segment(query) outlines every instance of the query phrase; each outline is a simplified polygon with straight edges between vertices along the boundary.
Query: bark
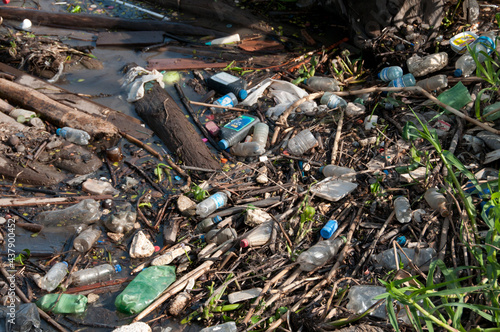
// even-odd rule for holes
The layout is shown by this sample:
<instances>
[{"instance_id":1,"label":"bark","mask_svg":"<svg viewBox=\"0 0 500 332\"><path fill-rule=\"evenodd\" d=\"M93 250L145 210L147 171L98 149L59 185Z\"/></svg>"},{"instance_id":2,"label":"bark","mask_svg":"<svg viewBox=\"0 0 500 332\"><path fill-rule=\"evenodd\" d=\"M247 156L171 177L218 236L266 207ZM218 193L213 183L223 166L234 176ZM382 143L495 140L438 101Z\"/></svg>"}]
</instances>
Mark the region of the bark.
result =
<instances>
[{"instance_id":1,"label":"bark","mask_svg":"<svg viewBox=\"0 0 500 332\"><path fill-rule=\"evenodd\" d=\"M0 156L0 174L8 178L15 179L17 183L31 184L33 185L48 186L57 184L63 181L65 177L64 173L59 172L56 168L36 162L30 162L29 166L24 166L9 159Z\"/></svg>"}]
</instances>

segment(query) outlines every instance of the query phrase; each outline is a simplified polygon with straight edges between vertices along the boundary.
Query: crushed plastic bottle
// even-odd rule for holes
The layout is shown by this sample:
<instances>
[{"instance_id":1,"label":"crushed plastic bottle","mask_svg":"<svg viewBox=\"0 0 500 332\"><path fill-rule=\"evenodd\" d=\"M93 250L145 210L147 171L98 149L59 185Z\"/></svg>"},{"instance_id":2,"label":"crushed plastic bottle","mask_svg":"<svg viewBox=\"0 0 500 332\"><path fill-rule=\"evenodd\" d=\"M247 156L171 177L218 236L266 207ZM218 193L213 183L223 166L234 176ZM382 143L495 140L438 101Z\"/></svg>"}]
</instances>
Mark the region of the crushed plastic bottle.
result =
<instances>
[{"instance_id":1,"label":"crushed plastic bottle","mask_svg":"<svg viewBox=\"0 0 500 332\"><path fill-rule=\"evenodd\" d=\"M256 297L259 296L262 291L262 288L251 288L253 289L248 289L228 294L228 302L232 304L242 302Z\"/></svg>"},{"instance_id":2,"label":"crushed plastic bottle","mask_svg":"<svg viewBox=\"0 0 500 332\"><path fill-rule=\"evenodd\" d=\"M406 74L401 77L390 82L388 86L391 87L406 87L415 86L416 82L414 75L410 74Z\"/></svg>"},{"instance_id":3,"label":"crushed plastic bottle","mask_svg":"<svg viewBox=\"0 0 500 332\"><path fill-rule=\"evenodd\" d=\"M355 285L350 288L347 298L349 301L346 306L347 309L352 311L356 314L360 314L364 312L377 302L374 298L375 297L386 292L386 288L381 286L365 285ZM377 317L382 319L386 318L386 307L384 303L377 308L369 314L370 316Z\"/></svg>"},{"instance_id":4,"label":"crushed plastic bottle","mask_svg":"<svg viewBox=\"0 0 500 332\"><path fill-rule=\"evenodd\" d=\"M171 250L160 256L155 258L151 263L152 266L156 266L167 265L171 263L172 261L178 257L186 255L187 253L191 251L191 246L181 245L181 247Z\"/></svg>"},{"instance_id":5,"label":"crushed plastic bottle","mask_svg":"<svg viewBox=\"0 0 500 332\"><path fill-rule=\"evenodd\" d=\"M16 307L12 307L9 305L5 305L0 308L0 322L5 323L1 325L2 327L2 331L17 332L41 332L41 324L39 312L37 307L35 303L23 303Z\"/></svg>"},{"instance_id":6,"label":"crushed plastic bottle","mask_svg":"<svg viewBox=\"0 0 500 332\"><path fill-rule=\"evenodd\" d=\"M86 296L81 295L65 294L46 294L35 303L42 310L56 314L76 314L85 312L88 300Z\"/></svg>"},{"instance_id":7,"label":"crushed plastic bottle","mask_svg":"<svg viewBox=\"0 0 500 332\"><path fill-rule=\"evenodd\" d=\"M266 123L260 122L259 122L254 126L252 142L254 142L258 144L265 150L267 143L269 132L269 127Z\"/></svg>"},{"instance_id":8,"label":"crushed plastic bottle","mask_svg":"<svg viewBox=\"0 0 500 332\"><path fill-rule=\"evenodd\" d=\"M274 225L274 221L270 220L263 223L258 226L248 233L240 242L240 247L243 248L257 246L265 245L269 240L271 236Z\"/></svg>"},{"instance_id":9,"label":"crushed plastic bottle","mask_svg":"<svg viewBox=\"0 0 500 332\"><path fill-rule=\"evenodd\" d=\"M61 224L66 225L83 223L88 224L95 222L100 219L102 213L100 210L100 204L93 199L85 199L74 205L64 209L49 211L45 211L40 213L34 217L35 221L45 225L52 225Z\"/></svg>"},{"instance_id":10,"label":"crushed plastic bottle","mask_svg":"<svg viewBox=\"0 0 500 332\"><path fill-rule=\"evenodd\" d=\"M486 59L486 55L491 55L494 51L496 47L496 35L494 31L490 31L484 34L483 34L473 42L470 46L471 51L476 55L479 63L483 63ZM455 69L454 76L457 77L463 76L466 77L470 76L476 69L476 63L472 56L469 52L465 52L455 63Z\"/></svg>"},{"instance_id":11,"label":"crushed plastic bottle","mask_svg":"<svg viewBox=\"0 0 500 332\"><path fill-rule=\"evenodd\" d=\"M221 230L222 229L213 229L208 232L205 236L205 239L207 243L215 243L219 245L229 240L235 239L237 237L237 233L233 228L229 227L226 228Z\"/></svg>"},{"instance_id":12,"label":"crushed plastic bottle","mask_svg":"<svg viewBox=\"0 0 500 332\"><path fill-rule=\"evenodd\" d=\"M297 259L297 262L300 266L300 270L309 272L315 269L324 265L337 254L341 246L346 243L346 237L340 237L332 240L326 240L319 242L310 248L306 251L302 252Z\"/></svg>"},{"instance_id":13,"label":"crushed plastic bottle","mask_svg":"<svg viewBox=\"0 0 500 332\"><path fill-rule=\"evenodd\" d=\"M114 274L121 272L121 266L119 265L104 264L95 267L81 270L75 272L71 274L70 279L70 284L75 286L79 286L88 285L100 282L111 280Z\"/></svg>"},{"instance_id":14,"label":"crushed plastic bottle","mask_svg":"<svg viewBox=\"0 0 500 332\"><path fill-rule=\"evenodd\" d=\"M299 156L303 154L307 151L316 146L319 143L309 129L305 129L300 132L295 136L288 141L287 149L290 153L294 155Z\"/></svg>"},{"instance_id":15,"label":"crushed plastic bottle","mask_svg":"<svg viewBox=\"0 0 500 332\"><path fill-rule=\"evenodd\" d=\"M403 76L403 70L401 67L397 66L391 66L389 67L383 68L378 74L378 78L383 81L385 82L389 82Z\"/></svg>"},{"instance_id":16,"label":"crushed plastic bottle","mask_svg":"<svg viewBox=\"0 0 500 332\"><path fill-rule=\"evenodd\" d=\"M225 149L232 146L241 141L246 137L250 130L254 125L260 121L257 117L249 115L242 115L235 119L234 119L222 127L220 135L222 139L220 140L218 144L220 148Z\"/></svg>"},{"instance_id":17,"label":"crushed plastic bottle","mask_svg":"<svg viewBox=\"0 0 500 332\"><path fill-rule=\"evenodd\" d=\"M428 270L429 265L436 257L436 252L433 248L429 248L419 249L418 255L415 248L404 248L402 249L408 257L417 266L423 271ZM397 269L396 262L394 256L394 249L390 248L374 256L375 261L381 266L389 270L393 270ZM409 261L399 248L397 249L398 257L398 262L403 264L403 269L409 267Z\"/></svg>"},{"instance_id":18,"label":"crushed plastic bottle","mask_svg":"<svg viewBox=\"0 0 500 332\"><path fill-rule=\"evenodd\" d=\"M338 179L351 182L355 181L356 177L354 168L343 167L335 165L327 165L325 166L320 167L319 171L326 177L330 177L333 179Z\"/></svg>"},{"instance_id":19,"label":"crushed plastic bottle","mask_svg":"<svg viewBox=\"0 0 500 332\"><path fill-rule=\"evenodd\" d=\"M9 112L9 116L15 119L16 119L17 122L22 123L30 121L30 119L34 118L38 115L36 113L28 110L17 108Z\"/></svg>"},{"instance_id":20,"label":"crushed plastic bottle","mask_svg":"<svg viewBox=\"0 0 500 332\"><path fill-rule=\"evenodd\" d=\"M134 225L138 214L134 211L132 211L132 204L128 203L118 211L107 219L106 219L105 223L106 228L115 233L120 233L124 234L134 229Z\"/></svg>"},{"instance_id":21,"label":"crushed plastic bottle","mask_svg":"<svg viewBox=\"0 0 500 332\"><path fill-rule=\"evenodd\" d=\"M431 77L417 82L416 85L421 87L427 91L433 91L438 89L447 87L448 85L448 80L446 75L438 75Z\"/></svg>"},{"instance_id":22,"label":"crushed plastic bottle","mask_svg":"<svg viewBox=\"0 0 500 332\"><path fill-rule=\"evenodd\" d=\"M48 292L52 292L62 281L68 272L68 265L65 261L54 264L44 277L40 280L40 287Z\"/></svg>"},{"instance_id":23,"label":"crushed plastic bottle","mask_svg":"<svg viewBox=\"0 0 500 332\"><path fill-rule=\"evenodd\" d=\"M221 191L207 198L198 204L196 208L196 213L199 217L204 218L214 212L218 209L225 206L229 200L227 199L231 197L231 193L228 191Z\"/></svg>"},{"instance_id":24,"label":"crushed plastic bottle","mask_svg":"<svg viewBox=\"0 0 500 332\"><path fill-rule=\"evenodd\" d=\"M304 80L304 84L318 91L323 91L327 92L328 91L333 92L340 91L339 82L333 78L327 77L320 77L314 76Z\"/></svg>"},{"instance_id":25,"label":"crushed plastic bottle","mask_svg":"<svg viewBox=\"0 0 500 332\"><path fill-rule=\"evenodd\" d=\"M238 143L230 148L230 153L236 156L248 157L255 156L259 156L265 153L265 150L259 143L255 142L245 142L241 143Z\"/></svg>"},{"instance_id":26,"label":"crushed plastic bottle","mask_svg":"<svg viewBox=\"0 0 500 332\"><path fill-rule=\"evenodd\" d=\"M439 212L442 217L446 217L450 215L450 212L446 206L447 201L446 200L445 196L438 191L438 189L434 188L429 188L424 195L424 197L427 202L431 208Z\"/></svg>"},{"instance_id":27,"label":"crushed plastic bottle","mask_svg":"<svg viewBox=\"0 0 500 332\"><path fill-rule=\"evenodd\" d=\"M396 219L401 223L408 223L412 220L411 219L412 212L410 204L407 198L403 196L398 196L394 201L394 208L396 216Z\"/></svg>"},{"instance_id":28,"label":"crushed plastic bottle","mask_svg":"<svg viewBox=\"0 0 500 332\"><path fill-rule=\"evenodd\" d=\"M311 192L317 196L333 202L338 201L346 196L356 189L358 185L357 183L349 182L350 181L336 180L331 178L327 178L316 184L311 187Z\"/></svg>"},{"instance_id":29,"label":"crushed plastic bottle","mask_svg":"<svg viewBox=\"0 0 500 332\"><path fill-rule=\"evenodd\" d=\"M215 101L214 100L213 105L229 107L233 107L238 104L238 101L234 93L231 92L219 98ZM214 113L222 113L227 111L228 110L224 108L214 107L210 107L210 110Z\"/></svg>"},{"instance_id":30,"label":"crushed plastic bottle","mask_svg":"<svg viewBox=\"0 0 500 332\"><path fill-rule=\"evenodd\" d=\"M440 70L444 68L448 63L448 54L445 52L441 52L439 53L431 54L425 57L421 57L415 54L407 60L407 64L408 70L414 77L421 77Z\"/></svg>"},{"instance_id":31,"label":"crushed plastic bottle","mask_svg":"<svg viewBox=\"0 0 500 332\"><path fill-rule=\"evenodd\" d=\"M91 136L86 132L82 130L72 128L68 127L62 127L64 128L59 128L56 130L56 134L75 144L80 145L88 145L91 138Z\"/></svg>"},{"instance_id":32,"label":"crushed plastic bottle","mask_svg":"<svg viewBox=\"0 0 500 332\"><path fill-rule=\"evenodd\" d=\"M333 109L342 108L346 108L347 104L347 102L342 98L331 92L325 92L321 98L320 99L320 104L325 105L327 105L328 108Z\"/></svg>"},{"instance_id":33,"label":"crushed plastic bottle","mask_svg":"<svg viewBox=\"0 0 500 332\"><path fill-rule=\"evenodd\" d=\"M200 330L199 332L236 332L238 331L235 322L231 321L226 323L214 326L208 327L205 328Z\"/></svg>"},{"instance_id":34,"label":"crushed plastic bottle","mask_svg":"<svg viewBox=\"0 0 500 332\"><path fill-rule=\"evenodd\" d=\"M101 234L101 230L100 230L96 228L88 228L79 234L74 240L74 248L78 251L82 253L86 252L92 248L92 247L99 238Z\"/></svg>"},{"instance_id":35,"label":"crushed plastic bottle","mask_svg":"<svg viewBox=\"0 0 500 332\"><path fill-rule=\"evenodd\" d=\"M226 94L231 92L235 95L241 100L245 99L249 93L246 91L247 83L244 79L236 77L225 72L220 72L210 77L206 80L207 86L212 89L221 94Z\"/></svg>"},{"instance_id":36,"label":"crushed plastic bottle","mask_svg":"<svg viewBox=\"0 0 500 332\"><path fill-rule=\"evenodd\" d=\"M200 233L204 233L206 232L215 225L219 223L223 219L219 216L217 215L211 218L206 218L197 224L196 229L197 232Z\"/></svg>"},{"instance_id":37,"label":"crushed plastic bottle","mask_svg":"<svg viewBox=\"0 0 500 332\"><path fill-rule=\"evenodd\" d=\"M115 189L111 183L110 182L92 179L88 179L83 183L82 184L82 190L88 193L96 195L115 195L119 194L119 191Z\"/></svg>"}]
</instances>

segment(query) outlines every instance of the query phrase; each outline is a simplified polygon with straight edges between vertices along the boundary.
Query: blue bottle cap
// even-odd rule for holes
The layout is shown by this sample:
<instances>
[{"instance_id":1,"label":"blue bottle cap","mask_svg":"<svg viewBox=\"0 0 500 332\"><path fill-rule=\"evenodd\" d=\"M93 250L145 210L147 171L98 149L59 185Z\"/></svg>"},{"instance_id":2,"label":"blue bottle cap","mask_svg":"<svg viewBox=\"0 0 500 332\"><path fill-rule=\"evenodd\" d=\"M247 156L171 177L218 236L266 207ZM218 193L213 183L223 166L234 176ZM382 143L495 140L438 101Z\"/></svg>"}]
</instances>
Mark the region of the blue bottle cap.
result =
<instances>
[{"instance_id":1,"label":"blue bottle cap","mask_svg":"<svg viewBox=\"0 0 500 332\"><path fill-rule=\"evenodd\" d=\"M377 75L378 79L381 79L380 75L380 71Z\"/></svg>"},{"instance_id":2,"label":"blue bottle cap","mask_svg":"<svg viewBox=\"0 0 500 332\"><path fill-rule=\"evenodd\" d=\"M65 261L60 262L63 263L67 266L68 266L68 263Z\"/></svg>"},{"instance_id":3,"label":"blue bottle cap","mask_svg":"<svg viewBox=\"0 0 500 332\"><path fill-rule=\"evenodd\" d=\"M228 148L229 146L229 142L228 144L227 140L223 139L219 141L218 144L220 148L224 150Z\"/></svg>"},{"instance_id":4,"label":"blue bottle cap","mask_svg":"<svg viewBox=\"0 0 500 332\"><path fill-rule=\"evenodd\" d=\"M200 240L204 242L205 240L205 236L203 233L200 237Z\"/></svg>"},{"instance_id":5,"label":"blue bottle cap","mask_svg":"<svg viewBox=\"0 0 500 332\"><path fill-rule=\"evenodd\" d=\"M398 236L396 239L397 243L401 246L405 245L407 241L405 236Z\"/></svg>"},{"instance_id":6,"label":"blue bottle cap","mask_svg":"<svg viewBox=\"0 0 500 332\"><path fill-rule=\"evenodd\" d=\"M456 69L454 72L454 76L457 77L461 77L463 73L461 69Z\"/></svg>"},{"instance_id":7,"label":"blue bottle cap","mask_svg":"<svg viewBox=\"0 0 500 332\"><path fill-rule=\"evenodd\" d=\"M319 172L321 172L321 174L325 166L321 166L319 169Z\"/></svg>"},{"instance_id":8,"label":"blue bottle cap","mask_svg":"<svg viewBox=\"0 0 500 332\"><path fill-rule=\"evenodd\" d=\"M56 133L59 137L61 134L61 132L62 128L58 128L56 131Z\"/></svg>"},{"instance_id":9,"label":"blue bottle cap","mask_svg":"<svg viewBox=\"0 0 500 332\"><path fill-rule=\"evenodd\" d=\"M302 81L304 82L302 83L307 85L307 80L309 79L305 79Z\"/></svg>"},{"instance_id":10,"label":"blue bottle cap","mask_svg":"<svg viewBox=\"0 0 500 332\"><path fill-rule=\"evenodd\" d=\"M205 45L210 46L211 46L212 42L210 41L208 42L206 42Z\"/></svg>"},{"instance_id":11,"label":"blue bottle cap","mask_svg":"<svg viewBox=\"0 0 500 332\"><path fill-rule=\"evenodd\" d=\"M321 228L320 235L325 239L329 239L338 228L338 224L336 220L329 220L322 229Z\"/></svg>"},{"instance_id":12,"label":"blue bottle cap","mask_svg":"<svg viewBox=\"0 0 500 332\"><path fill-rule=\"evenodd\" d=\"M121 265L118 264L114 266L116 274L117 273L118 273L122 271L122 269Z\"/></svg>"},{"instance_id":13,"label":"blue bottle cap","mask_svg":"<svg viewBox=\"0 0 500 332\"><path fill-rule=\"evenodd\" d=\"M245 90L240 90L238 94L239 99L243 100L248 96L248 92Z\"/></svg>"},{"instance_id":14,"label":"blue bottle cap","mask_svg":"<svg viewBox=\"0 0 500 332\"><path fill-rule=\"evenodd\" d=\"M212 218L212 221L215 223L213 224L218 224L221 220L222 222L222 218L218 215L216 215L216 216Z\"/></svg>"}]
</instances>

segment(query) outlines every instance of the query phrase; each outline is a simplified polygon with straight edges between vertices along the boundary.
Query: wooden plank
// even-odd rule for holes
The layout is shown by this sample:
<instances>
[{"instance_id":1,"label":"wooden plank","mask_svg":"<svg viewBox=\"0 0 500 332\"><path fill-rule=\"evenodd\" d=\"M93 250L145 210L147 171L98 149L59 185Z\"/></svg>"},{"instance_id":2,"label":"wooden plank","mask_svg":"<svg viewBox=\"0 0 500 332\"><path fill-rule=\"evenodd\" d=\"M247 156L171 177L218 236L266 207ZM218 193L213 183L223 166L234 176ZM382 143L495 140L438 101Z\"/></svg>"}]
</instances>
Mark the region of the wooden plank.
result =
<instances>
[{"instance_id":1,"label":"wooden plank","mask_svg":"<svg viewBox=\"0 0 500 332\"><path fill-rule=\"evenodd\" d=\"M78 196L56 197L41 197L23 198L19 197L13 198L0 198L0 206L5 207L13 207L30 206L52 204L76 204L76 202L86 199L102 200L109 199L113 199L112 195L90 195L86 196Z\"/></svg>"},{"instance_id":2,"label":"wooden plank","mask_svg":"<svg viewBox=\"0 0 500 332\"><path fill-rule=\"evenodd\" d=\"M245 40L238 44L238 47L244 50L249 52L260 51L280 51L284 49L284 46L280 43L276 41L253 40L249 40L245 41Z\"/></svg>"},{"instance_id":3,"label":"wooden plank","mask_svg":"<svg viewBox=\"0 0 500 332\"><path fill-rule=\"evenodd\" d=\"M220 62L210 63L202 60L198 60L182 58L174 58L172 59L157 59L148 61L147 69L152 70L152 69L161 70L183 70L202 69L211 68L209 69L220 68L225 68L230 64L227 62Z\"/></svg>"},{"instance_id":4,"label":"wooden plank","mask_svg":"<svg viewBox=\"0 0 500 332\"><path fill-rule=\"evenodd\" d=\"M121 32L99 32L96 43L97 46L129 45L150 45L159 44L163 42L165 37L163 31L125 31Z\"/></svg>"}]
</instances>

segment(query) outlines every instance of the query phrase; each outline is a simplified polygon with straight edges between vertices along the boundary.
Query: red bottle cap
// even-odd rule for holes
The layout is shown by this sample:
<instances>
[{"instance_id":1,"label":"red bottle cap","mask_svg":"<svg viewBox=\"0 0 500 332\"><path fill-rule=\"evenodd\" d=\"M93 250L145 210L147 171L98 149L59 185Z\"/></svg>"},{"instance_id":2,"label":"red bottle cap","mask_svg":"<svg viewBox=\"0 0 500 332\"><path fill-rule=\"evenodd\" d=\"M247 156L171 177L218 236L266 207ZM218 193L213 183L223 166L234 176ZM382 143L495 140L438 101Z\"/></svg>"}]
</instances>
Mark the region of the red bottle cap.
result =
<instances>
[{"instance_id":1,"label":"red bottle cap","mask_svg":"<svg viewBox=\"0 0 500 332\"><path fill-rule=\"evenodd\" d=\"M249 246L249 241L246 239L244 239L240 241L240 246L241 248L245 248Z\"/></svg>"}]
</instances>

